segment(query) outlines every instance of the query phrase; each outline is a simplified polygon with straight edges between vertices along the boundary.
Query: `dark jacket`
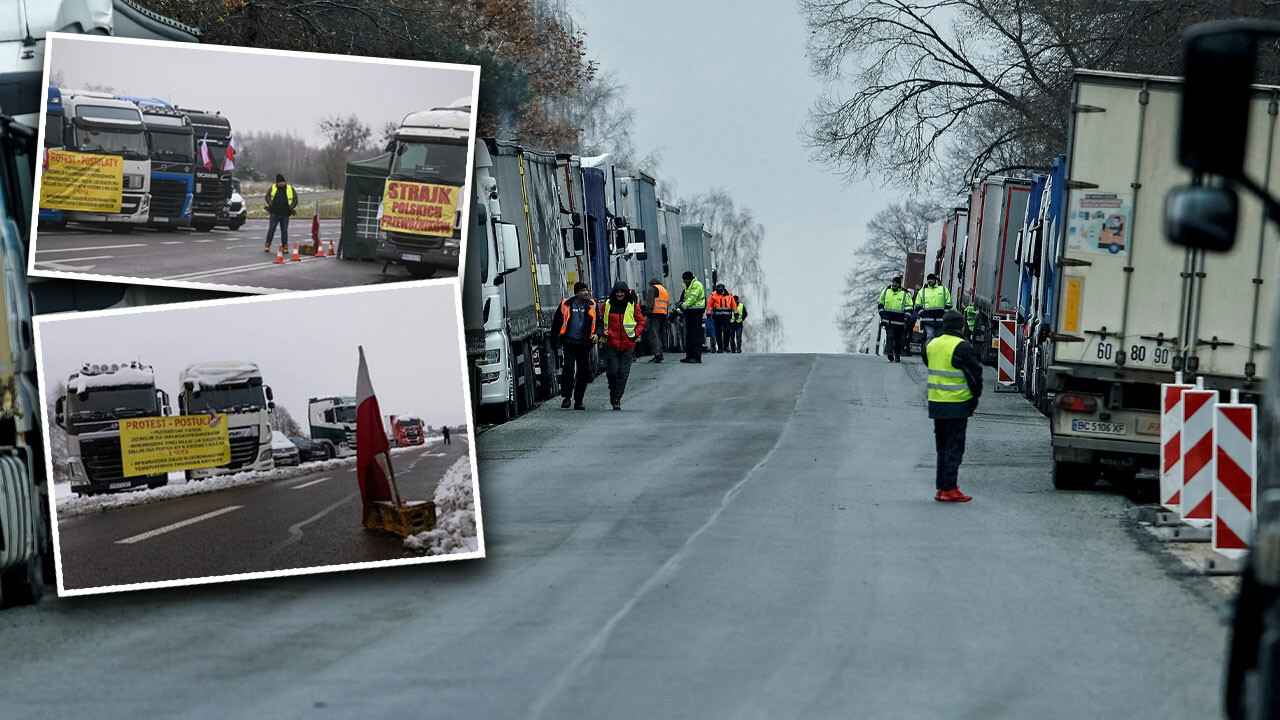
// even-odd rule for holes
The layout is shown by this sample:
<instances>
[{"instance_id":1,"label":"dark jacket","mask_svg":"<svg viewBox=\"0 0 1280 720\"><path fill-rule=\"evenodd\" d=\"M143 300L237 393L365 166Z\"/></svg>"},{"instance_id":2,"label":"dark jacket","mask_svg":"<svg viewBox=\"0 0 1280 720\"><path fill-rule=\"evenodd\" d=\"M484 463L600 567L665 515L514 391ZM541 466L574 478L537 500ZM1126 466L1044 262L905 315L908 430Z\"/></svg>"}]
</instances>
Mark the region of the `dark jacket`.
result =
<instances>
[{"instance_id":1,"label":"dark jacket","mask_svg":"<svg viewBox=\"0 0 1280 720\"><path fill-rule=\"evenodd\" d=\"M952 356L952 364L963 373L973 398L963 403L950 403L928 402L929 418L934 419L957 419L971 417L975 411L983 389L982 372L979 353L972 343L963 341L956 346Z\"/></svg>"},{"instance_id":2,"label":"dark jacket","mask_svg":"<svg viewBox=\"0 0 1280 720\"><path fill-rule=\"evenodd\" d=\"M286 184L285 188L280 188L273 184L269 187L265 196L268 212L272 214L281 215L288 217L294 214L294 210L298 203L298 194L294 189L292 202L289 201L289 191L293 188ZM272 190L276 190L273 197Z\"/></svg>"},{"instance_id":3,"label":"dark jacket","mask_svg":"<svg viewBox=\"0 0 1280 720\"><path fill-rule=\"evenodd\" d=\"M567 300L570 310L570 319L565 332L561 335L561 326L564 322L563 313L558 310L554 314L553 324L550 331L553 342L580 345L589 345L591 341L590 336L590 319L588 313L594 303L592 299L580 300L574 296Z\"/></svg>"}]
</instances>

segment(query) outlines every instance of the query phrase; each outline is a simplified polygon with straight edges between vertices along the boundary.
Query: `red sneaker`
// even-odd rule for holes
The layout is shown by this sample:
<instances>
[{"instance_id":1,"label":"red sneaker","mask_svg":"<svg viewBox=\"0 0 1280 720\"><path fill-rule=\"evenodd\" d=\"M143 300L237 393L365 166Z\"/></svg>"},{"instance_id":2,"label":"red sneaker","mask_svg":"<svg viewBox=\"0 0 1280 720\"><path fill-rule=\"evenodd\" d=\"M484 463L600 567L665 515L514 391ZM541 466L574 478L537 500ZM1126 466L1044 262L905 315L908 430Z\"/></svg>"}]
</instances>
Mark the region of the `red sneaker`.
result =
<instances>
[{"instance_id":1,"label":"red sneaker","mask_svg":"<svg viewBox=\"0 0 1280 720\"><path fill-rule=\"evenodd\" d=\"M943 497L944 491L942 490L937 490L935 494L935 500L940 501L944 501Z\"/></svg>"},{"instance_id":2,"label":"red sneaker","mask_svg":"<svg viewBox=\"0 0 1280 720\"><path fill-rule=\"evenodd\" d=\"M972 500L971 496L964 495L957 487L940 493L938 499L945 502L968 502Z\"/></svg>"}]
</instances>

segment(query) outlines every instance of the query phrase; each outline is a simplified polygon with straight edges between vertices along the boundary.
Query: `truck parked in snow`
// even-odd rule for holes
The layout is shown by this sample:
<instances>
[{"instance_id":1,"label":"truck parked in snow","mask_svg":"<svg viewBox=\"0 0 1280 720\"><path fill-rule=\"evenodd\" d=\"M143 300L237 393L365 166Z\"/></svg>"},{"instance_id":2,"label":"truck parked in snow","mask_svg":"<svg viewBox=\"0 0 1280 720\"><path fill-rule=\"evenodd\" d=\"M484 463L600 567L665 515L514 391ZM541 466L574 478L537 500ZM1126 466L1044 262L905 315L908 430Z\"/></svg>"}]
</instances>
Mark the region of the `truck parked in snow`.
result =
<instances>
[{"instance_id":1,"label":"truck parked in snow","mask_svg":"<svg viewBox=\"0 0 1280 720\"><path fill-rule=\"evenodd\" d=\"M355 396L329 396L308 399L308 417L311 439L329 448L332 457L347 457L356 454L357 422L357 405Z\"/></svg>"},{"instance_id":2,"label":"truck parked in snow","mask_svg":"<svg viewBox=\"0 0 1280 720\"><path fill-rule=\"evenodd\" d=\"M456 214L452 231L444 234L436 230L382 225L385 235L375 251L379 259L400 264L414 277L429 278L441 269L456 270L460 262L461 224L466 207L465 186L467 177L468 135L471 123L471 99L464 99L446 107L411 113L404 118L395 134L395 144L387 182L424 183L453 189Z\"/></svg>"},{"instance_id":3,"label":"truck parked in snow","mask_svg":"<svg viewBox=\"0 0 1280 720\"><path fill-rule=\"evenodd\" d=\"M66 431L67 467L72 492L82 496L131 489L142 486L156 488L167 484L167 473L124 477L119 424L122 419L169 415L169 397L163 390L157 389L153 369L136 361L123 363L86 363L66 380L67 393L56 400L54 421Z\"/></svg>"},{"instance_id":4,"label":"truck parked in snow","mask_svg":"<svg viewBox=\"0 0 1280 720\"><path fill-rule=\"evenodd\" d=\"M403 447L425 444L425 435L423 422L418 416L409 414L389 415L386 422L389 429L388 437L394 447Z\"/></svg>"},{"instance_id":5,"label":"truck parked in snow","mask_svg":"<svg viewBox=\"0 0 1280 720\"><path fill-rule=\"evenodd\" d=\"M202 480L209 477L239 472L267 470L273 468L270 412L274 407L272 389L265 384L256 363L240 361L212 361L190 365L179 376L179 410L183 415L226 413L231 460L226 465L185 471L188 480Z\"/></svg>"}]
</instances>

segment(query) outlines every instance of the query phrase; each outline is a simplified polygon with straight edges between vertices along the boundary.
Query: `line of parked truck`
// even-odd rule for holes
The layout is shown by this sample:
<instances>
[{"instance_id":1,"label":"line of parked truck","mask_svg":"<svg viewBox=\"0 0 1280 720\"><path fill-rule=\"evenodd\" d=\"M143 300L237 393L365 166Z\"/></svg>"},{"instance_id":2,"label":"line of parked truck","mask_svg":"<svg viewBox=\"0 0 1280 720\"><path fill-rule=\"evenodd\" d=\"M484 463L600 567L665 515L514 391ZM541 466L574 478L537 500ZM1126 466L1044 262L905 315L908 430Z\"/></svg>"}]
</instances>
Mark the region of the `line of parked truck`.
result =
<instances>
[{"instance_id":1,"label":"line of parked truck","mask_svg":"<svg viewBox=\"0 0 1280 720\"><path fill-rule=\"evenodd\" d=\"M123 181L121 209L117 214L40 208L39 219L43 226L58 228L71 221L102 226L124 234L139 226L170 228L188 226L203 232L222 225L236 231L247 219L247 209L227 161L228 147L233 141L230 121L218 111L210 112L178 106L157 98L140 98L100 92L49 87L45 112L45 150L64 150L122 157Z\"/></svg>"},{"instance_id":2,"label":"line of parked truck","mask_svg":"<svg viewBox=\"0 0 1280 720\"><path fill-rule=\"evenodd\" d=\"M548 153L498 139L476 140L468 253L462 275L464 324L475 410L501 420L513 418L558 395L558 367L550 334L553 316L576 282L585 282L596 300L606 299L615 281L621 280L638 293L644 293L650 279L658 279L670 292L673 306L680 297L683 272L690 271L709 288L717 281L714 240L703 224L682 222L680 207L659 198L655 178L640 170L616 166L608 155L593 157ZM668 350L683 350L683 319L673 315L664 343ZM597 374L600 366L592 349L591 372ZM642 340L637 353L651 351Z\"/></svg>"},{"instance_id":3,"label":"line of parked truck","mask_svg":"<svg viewBox=\"0 0 1280 720\"><path fill-rule=\"evenodd\" d=\"M951 290L957 307L975 306L978 315L974 335L989 364L996 364L999 320L1015 320L1015 387L1051 419L1055 487L1089 487L1105 472L1111 480L1157 482L1160 435L1160 383L1173 382L1176 370L1217 390L1241 389L1244 402L1259 402L1273 348L1278 285L1275 281L1276 230L1267 226L1260 202L1243 200L1236 248L1230 253L1212 255L1168 243L1164 230L1164 200L1170 188L1190 181L1190 173L1176 162L1180 79L1080 70L1075 77L1069 146L1048 171L1030 178L989 177L971 184L967 205L954 209L931 227L927 252L930 267ZM1260 87L1254 91L1249 143L1253 171L1270 187L1280 186L1280 163L1271 162L1277 139L1277 89Z\"/></svg>"}]
</instances>

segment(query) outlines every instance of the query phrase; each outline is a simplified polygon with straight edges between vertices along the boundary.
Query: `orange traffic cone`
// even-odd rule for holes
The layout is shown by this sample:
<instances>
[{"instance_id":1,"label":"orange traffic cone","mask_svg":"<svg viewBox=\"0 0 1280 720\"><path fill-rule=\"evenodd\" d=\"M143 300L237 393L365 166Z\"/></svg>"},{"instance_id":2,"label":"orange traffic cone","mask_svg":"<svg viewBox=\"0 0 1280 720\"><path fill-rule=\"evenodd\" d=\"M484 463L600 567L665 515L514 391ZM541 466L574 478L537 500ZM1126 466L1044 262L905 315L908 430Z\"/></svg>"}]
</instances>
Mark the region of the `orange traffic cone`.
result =
<instances>
[{"instance_id":1,"label":"orange traffic cone","mask_svg":"<svg viewBox=\"0 0 1280 720\"><path fill-rule=\"evenodd\" d=\"M322 241L316 241L316 257L322 258L327 256L324 245Z\"/></svg>"},{"instance_id":2,"label":"orange traffic cone","mask_svg":"<svg viewBox=\"0 0 1280 720\"><path fill-rule=\"evenodd\" d=\"M328 243L328 248L327 257L335 257L337 254L335 248L334 248L332 239L330 239Z\"/></svg>"},{"instance_id":3,"label":"orange traffic cone","mask_svg":"<svg viewBox=\"0 0 1280 720\"><path fill-rule=\"evenodd\" d=\"M300 261L301 259L299 255L298 244L295 242L293 245L292 254L290 260L293 261Z\"/></svg>"},{"instance_id":4,"label":"orange traffic cone","mask_svg":"<svg viewBox=\"0 0 1280 720\"><path fill-rule=\"evenodd\" d=\"M283 264L282 248L278 247L276 257L273 264Z\"/></svg>"}]
</instances>

